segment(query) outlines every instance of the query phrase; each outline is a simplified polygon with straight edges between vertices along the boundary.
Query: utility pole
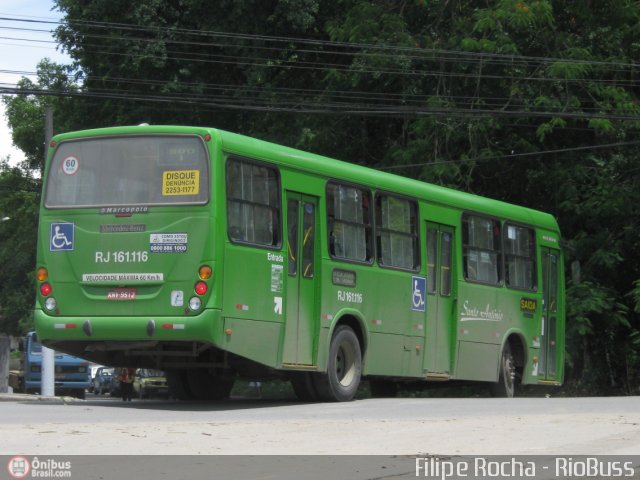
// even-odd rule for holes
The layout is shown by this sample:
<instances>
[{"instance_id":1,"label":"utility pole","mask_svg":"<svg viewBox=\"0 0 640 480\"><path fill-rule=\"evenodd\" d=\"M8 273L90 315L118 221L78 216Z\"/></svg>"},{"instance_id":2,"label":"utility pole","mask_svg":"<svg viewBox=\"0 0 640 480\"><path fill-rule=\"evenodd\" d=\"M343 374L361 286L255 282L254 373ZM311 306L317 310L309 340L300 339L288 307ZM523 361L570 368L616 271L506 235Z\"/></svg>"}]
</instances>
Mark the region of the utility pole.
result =
<instances>
[{"instance_id":1,"label":"utility pole","mask_svg":"<svg viewBox=\"0 0 640 480\"><path fill-rule=\"evenodd\" d=\"M9 361L10 363L10 338L4 335L0 335L0 393L8 393Z\"/></svg>"},{"instance_id":2,"label":"utility pole","mask_svg":"<svg viewBox=\"0 0 640 480\"><path fill-rule=\"evenodd\" d=\"M55 366L55 350L47 348L43 344L42 349L41 391L41 395L44 396L50 397L54 396L55 390L54 376ZM45 149L44 147L45 156L43 166L46 162L48 150L53 134L53 110L51 107L47 107L45 117ZM42 178L44 175L44 166L42 172Z\"/></svg>"}]
</instances>

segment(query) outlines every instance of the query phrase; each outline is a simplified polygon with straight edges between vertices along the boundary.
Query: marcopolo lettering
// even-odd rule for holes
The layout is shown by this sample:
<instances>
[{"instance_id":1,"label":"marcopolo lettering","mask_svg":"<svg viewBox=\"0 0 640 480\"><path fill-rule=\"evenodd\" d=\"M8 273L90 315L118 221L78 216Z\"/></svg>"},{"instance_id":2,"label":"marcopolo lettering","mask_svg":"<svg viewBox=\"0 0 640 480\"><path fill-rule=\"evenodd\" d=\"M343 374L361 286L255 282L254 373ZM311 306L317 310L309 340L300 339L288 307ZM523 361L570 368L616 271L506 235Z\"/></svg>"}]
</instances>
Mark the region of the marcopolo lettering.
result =
<instances>
[{"instance_id":1,"label":"marcopolo lettering","mask_svg":"<svg viewBox=\"0 0 640 480\"><path fill-rule=\"evenodd\" d=\"M149 212L149 206L131 206L129 207L102 207L100 210L100 214L124 214L145 213Z\"/></svg>"}]
</instances>

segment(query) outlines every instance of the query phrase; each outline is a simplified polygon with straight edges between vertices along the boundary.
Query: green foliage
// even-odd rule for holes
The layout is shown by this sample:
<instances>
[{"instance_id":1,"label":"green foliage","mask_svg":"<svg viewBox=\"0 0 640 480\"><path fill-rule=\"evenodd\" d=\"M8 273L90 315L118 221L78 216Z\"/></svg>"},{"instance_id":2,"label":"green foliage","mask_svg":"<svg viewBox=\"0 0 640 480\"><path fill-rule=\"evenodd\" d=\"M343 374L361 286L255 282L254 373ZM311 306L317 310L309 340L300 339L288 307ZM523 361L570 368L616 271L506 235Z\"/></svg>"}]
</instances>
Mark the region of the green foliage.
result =
<instances>
[{"instance_id":1,"label":"green foliage","mask_svg":"<svg viewBox=\"0 0 640 480\"><path fill-rule=\"evenodd\" d=\"M81 125L81 122L73 123L73 108L71 99L47 94L62 91L71 93L76 92L77 88L67 73L67 67L52 63L46 58L37 65L37 84L26 78L19 81L18 86L24 93L10 97L2 97L6 107L6 116L11 129L13 142L25 155L28 169L42 169L45 153L43 140L45 119L45 113L48 107L52 108L54 112L54 124L60 132L67 130L74 125Z\"/></svg>"},{"instance_id":2,"label":"green foliage","mask_svg":"<svg viewBox=\"0 0 640 480\"><path fill-rule=\"evenodd\" d=\"M11 167L5 162L0 162L0 240L0 279L0 332L17 335L24 333L33 326L32 315L35 292L34 278L39 197L39 181L33 178L29 172L16 167Z\"/></svg>"}]
</instances>

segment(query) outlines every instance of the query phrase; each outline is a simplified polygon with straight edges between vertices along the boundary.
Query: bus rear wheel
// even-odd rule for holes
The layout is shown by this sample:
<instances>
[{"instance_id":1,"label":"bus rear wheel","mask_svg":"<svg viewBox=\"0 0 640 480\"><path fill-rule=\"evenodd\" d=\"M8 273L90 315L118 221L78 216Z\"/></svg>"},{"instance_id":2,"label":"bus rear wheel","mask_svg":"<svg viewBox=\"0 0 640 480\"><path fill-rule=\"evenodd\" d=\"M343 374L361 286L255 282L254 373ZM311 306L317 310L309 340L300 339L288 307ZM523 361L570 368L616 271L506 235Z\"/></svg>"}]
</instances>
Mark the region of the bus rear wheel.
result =
<instances>
[{"instance_id":1,"label":"bus rear wheel","mask_svg":"<svg viewBox=\"0 0 640 480\"><path fill-rule=\"evenodd\" d=\"M513 398L515 394L516 380L516 368L514 359L508 342L503 349L500 362L500 369L498 381L499 382L491 384L491 392L493 396L500 397Z\"/></svg>"},{"instance_id":2,"label":"bus rear wheel","mask_svg":"<svg viewBox=\"0 0 640 480\"><path fill-rule=\"evenodd\" d=\"M344 324L337 328L332 336L326 373L318 373L314 375L314 383L319 399L327 401L349 401L353 399L358 389L362 371L362 361L361 350L358 338L352 329Z\"/></svg>"},{"instance_id":3,"label":"bus rear wheel","mask_svg":"<svg viewBox=\"0 0 640 480\"><path fill-rule=\"evenodd\" d=\"M165 372L167 380L169 395L176 399L185 401L195 399L188 385L186 371L182 370L169 370Z\"/></svg>"},{"instance_id":4,"label":"bus rear wheel","mask_svg":"<svg viewBox=\"0 0 640 480\"><path fill-rule=\"evenodd\" d=\"M291 372L289 375L289 379L297 398L301 401L306 402L318 401L318 394L314 383L313 374L308 372Z\"/></svg>"}]
</instances>

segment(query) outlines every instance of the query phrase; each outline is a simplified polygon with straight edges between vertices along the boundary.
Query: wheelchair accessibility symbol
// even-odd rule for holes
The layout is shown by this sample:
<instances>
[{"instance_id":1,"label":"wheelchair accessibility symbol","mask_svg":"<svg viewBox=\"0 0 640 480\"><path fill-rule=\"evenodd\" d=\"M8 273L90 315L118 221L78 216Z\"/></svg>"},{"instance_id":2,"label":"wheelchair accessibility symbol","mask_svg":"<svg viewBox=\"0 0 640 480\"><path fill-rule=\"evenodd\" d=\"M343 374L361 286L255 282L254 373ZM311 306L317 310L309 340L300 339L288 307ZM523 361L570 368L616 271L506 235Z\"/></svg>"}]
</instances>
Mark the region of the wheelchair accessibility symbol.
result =
<instances>
[{"instance_id":1,"label":"wheelchair accessibility symbol","mask_svg":"<svg viewBox=\"0 0 640 480\"><path fill-rule=\"evenodd\" d=\"M425 312L426 298L426 277L412 276L412 310L421 312Z\"/></svg>"},{"instance_id":2,"label":"wheelchair accessibility symbol","mask_svg":"<svg viewBox=\"0 0 640 480\"><path fill-rule=\"evenodd\" d=\"M74 223L52 223L50 233L50 251L54 252L57 251L70 251L74 249Z\"/></svg>"}]
</instances>

